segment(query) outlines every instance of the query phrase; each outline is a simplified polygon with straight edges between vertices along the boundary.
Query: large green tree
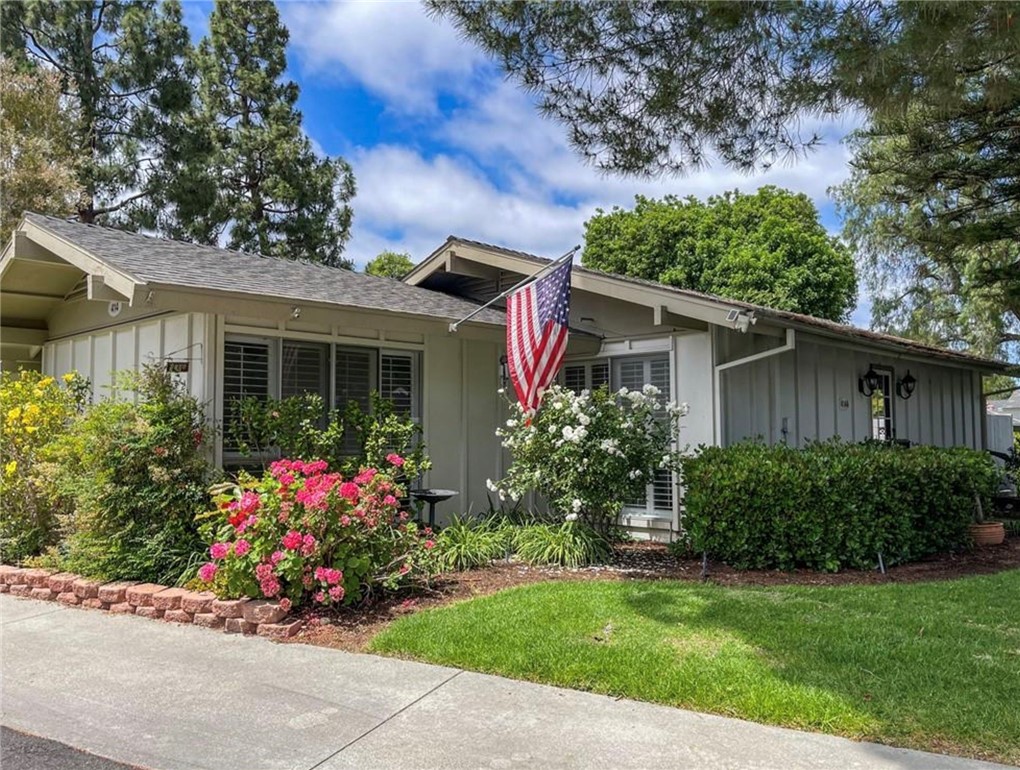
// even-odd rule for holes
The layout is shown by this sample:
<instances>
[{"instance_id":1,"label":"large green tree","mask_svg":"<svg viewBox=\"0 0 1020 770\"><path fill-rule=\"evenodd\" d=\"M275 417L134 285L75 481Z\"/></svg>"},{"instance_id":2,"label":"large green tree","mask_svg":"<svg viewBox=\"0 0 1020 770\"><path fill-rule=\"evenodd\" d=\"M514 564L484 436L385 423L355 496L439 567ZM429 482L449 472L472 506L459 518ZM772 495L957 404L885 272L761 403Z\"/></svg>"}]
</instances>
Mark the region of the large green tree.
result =
<instances>
[{"instance_id":1,"label":"large green tree","mask_svg":"<svg viewBox=\"0 0 1020 770\"><path fill-rule=\"evenodd\" d=\"M382 252L366 264L365 272L370 275L384 277L401 278L413 269L414 263L409 254L405 252L396 252L387 250Z\"/></svg>"},{"instance_id":2,"label":"large green tree","mask_svg":"<svg viewBox=\"0 0 1020 770\"><path fill-rule=\"evenodd\" d=\"M0 56L0 196L0 247L6 243L22 214L28 210L60 216L67 216L75 212L83 192L78 181L77 155L74 144L73 128L77 120L77 111L62 97L60 79L55 71L38 68L18 70L10 59Z\"/></svg>"},{"instance_id":3,"label":"large green tree","mask_svg":"<svg viewBox=\"0 0 1020 770\"><path fill-rule=\"evenodd\" d=\"M241 3L218 0L209 19L209 35L198 44L195 59L199 85L199 110L194 119L192 137L200 138L173 192L175 207L166 229L180 236L207 243L224 242L230 248L289 258L303 258L336 266L351 267L341 254L350 232L354 176L343 158L319 158L302 127L302 116L296 107L299 87L285 77L288 33L272 0L253 0Z\"/></svg>"},{"instance_id":4,"label":"large green tree","mask_svg":"<svg viewBox=\"0 0 1020 770\"><path fill-rule=\"evenodd\" d=\"M1020 51L1020 2L838 0L690 0L683 2L584 0L538 3L519 0L424 0L433 14L451 21L464 36L490 55L513 81L536 94L541 110L566 126L570 140L584 157L613 172L647 174L686 171L714 156L744 170L769 164L780 156L805 149L818 141L818 135L800 130L803 119L856 107L870 115L897 115L917 100L949 108L969 88L960 76L997 70Z\"/></svg>"},{"instance_id":5,"label":"large green tree","mask_svg":"<svg viewBox=\"0 0 1020 770\"><path fill-rule=\"evenodd\" d=\"M58 73L64 97L74 103L79 115L70 125L79 184L83 191L75 212L81 221L92 222L100 218L129 225L149 209L160 206L159 199L175 164L180 135L180 117L191 104L191 83L184 66L189 37L183 24L178 0L27 0L0 4L0 37L3 54L26 68L40 67Z\"/></svg>"},{"instance_id":6,"label":"large green tree","mask_svg":"<svg viewBox=\"0 0 1020 770\"><path fill-rule=\"evenodd\" d=\"M1020 2L842 0L762 1L691 0L680 4L647 0L537 3L484 0L425 0L433 13L447 19L498 62L512 80L536 94L542 111L564 124L577 151L606 170L631 174L683 173L715 157L744 171L767 166L779 157L810 149L819 137L799 129L810 118L852 109L868 126L855 141L854 177L840 195L848 221L845 236L862 253L870 283L881 288L876 304L876 325L933 340L987 351L1015 339L1020 265L1015 248L1020 236Z\"/></svg>"},{"instance_id":7,"label":"large green tree","mask_svg":"<svg viewBox=\"0 0 1020 770\"><path fill-rule=\"evenodd\" d=\"M601 270L648 279L683 288L839 321L845 320L856 299L856 280L853 258L837 240L829 236L819 222L816 208L807 196L774 187L763 187L754 194L730 193L702 200L669 196L659 200L637 196L634 209L599 210L586 224L583 265Z\"/></svg>"}]
</instances>

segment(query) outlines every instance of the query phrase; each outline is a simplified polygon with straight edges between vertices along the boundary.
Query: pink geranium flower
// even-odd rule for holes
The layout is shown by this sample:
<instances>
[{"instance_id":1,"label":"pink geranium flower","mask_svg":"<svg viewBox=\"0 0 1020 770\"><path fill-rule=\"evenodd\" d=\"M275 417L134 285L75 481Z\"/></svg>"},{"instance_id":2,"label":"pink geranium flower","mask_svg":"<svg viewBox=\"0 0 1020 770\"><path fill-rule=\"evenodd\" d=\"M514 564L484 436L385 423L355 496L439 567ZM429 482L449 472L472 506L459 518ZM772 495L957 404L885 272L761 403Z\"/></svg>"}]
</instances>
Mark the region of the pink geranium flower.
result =
<instances>
[{"instance_id":1,"label":"pink geranium flower","mask_svg":"<svg viewBox=\"0 0 1020 770\"><path fill-rule=\"evenodd\" d=\"M218 542L211 545L209 550L211 558L215 560L220 560L224 558L228 555L230 547L228 543L222 542Z\"/></svg>"},{"instance_id":2,"label":"pink geranium flower","mask_svg":"<svg viewBox=\"0 0 1020 770\"><path fill-rule=\"evenodd\" d=\"M300 532L292 530L283 536L281 541L284 548L288 550L297 550L302 546L303 538Z\"/></svg>"},{"instance_id":3,"label":"pink geranium flower","mask_svg":"<svg viewBox=\"0 0 1020 770\"><path fill-rule=\"evenodd\" d=\"M361 485L370 483L378 472L375 468L366 468L359 473L353 480L355 483Z\"/></svg>"},{"instance_id":4,"label":"pink geranium flower","mask_svg":"<svg viewBox=\"0 0 1020 770\"><path fill-rule=\"evenodd\" d=\"M391 464L397 467L401 467L405 462L404 458L399 455L395 453L391 453L387 455L386 460Z\"/></svg>"},{"instance_id":5,"label":"pink geranium flower","mask_svg":"<svg viewBox=\"0 0 1020 770\"><path fill-rule=\"evenodd\" d=\"M241 557L247 554L251 549L250 542L244 539L238 539L234 545L234 552L236 556Z\"/></svg>"},{"instance_id":6,"label":"pink geranium flower","mask_svg":"<svg viewBox=\"0 0 1020 770\"><path fill-rule=\"evenodd\" d=\"M217 565L211 562L210 562L203 565L199 570L199 576L202 581L207 582L212 582L217 572Z\"/></svg>"},{"instance_id":7,"label":"pink geranium flower","mask_svg":"<svg viewBox=\"0 0 1020 770\"><path fill-rule=\"evenodd\" d=\"M357 484L353 482L345 482L340 485L339 494L346 499L352 502L354 502L358 500L360 494L360 490Z\"/></svg>"},{"instance_id":8,"label":"pink geranium flower","mask_svg":"<svg viewBox=\"0 0 1020 770\"><path fill-rule=\"evenodd\" d=\"M386 495L383 499L383 503L388 506L395 506L398 502L397 498L392 495Z\"/></svg>"},{"instance_id":9,"label":"pink geranium flower","mask_svg":"<svg viewBox=\"0 0 1020 770\"><path fill-rule=\"evenodd\" d=\"M333 601L339 602L343 599L345 592L343 587L339 585L335 585L330 588L328 592L330 597Z\"/></svg>"},{"instance_id":10,"label":"pink geranium flower","mask_svg":"<svg viewBox=\"0 0 1020 770\"><path fill-rule=\"evenodd\" d=\"M292 603L290 599L285 597L279 601L279 605L282 610L286 612L289 612L292 606Z\"/></svg>"}]
</instances>

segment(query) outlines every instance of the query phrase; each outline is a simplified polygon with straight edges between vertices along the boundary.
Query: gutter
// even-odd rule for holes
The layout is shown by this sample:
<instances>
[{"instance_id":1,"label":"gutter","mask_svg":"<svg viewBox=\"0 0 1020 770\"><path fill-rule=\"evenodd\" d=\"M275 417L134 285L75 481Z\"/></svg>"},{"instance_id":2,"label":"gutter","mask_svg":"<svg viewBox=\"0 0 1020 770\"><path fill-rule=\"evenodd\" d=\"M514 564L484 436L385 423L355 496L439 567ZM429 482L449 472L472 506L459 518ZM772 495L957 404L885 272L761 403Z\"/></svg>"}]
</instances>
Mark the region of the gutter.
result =
<instances>
[{"instance_id":1,"label":"gutter","mask_svg":"<svg viewBox=\"0 0 1020 770\"><path fill-rule=\"evenodd\" d=\"M788 352L796 350L796 341L795 330L791 328L786 328L786 339L784 345L714 366L714 375L713 379L715 407L715 444L721 446L722 424L721 391L721 372Z\"/></svg>"}]
</instances>

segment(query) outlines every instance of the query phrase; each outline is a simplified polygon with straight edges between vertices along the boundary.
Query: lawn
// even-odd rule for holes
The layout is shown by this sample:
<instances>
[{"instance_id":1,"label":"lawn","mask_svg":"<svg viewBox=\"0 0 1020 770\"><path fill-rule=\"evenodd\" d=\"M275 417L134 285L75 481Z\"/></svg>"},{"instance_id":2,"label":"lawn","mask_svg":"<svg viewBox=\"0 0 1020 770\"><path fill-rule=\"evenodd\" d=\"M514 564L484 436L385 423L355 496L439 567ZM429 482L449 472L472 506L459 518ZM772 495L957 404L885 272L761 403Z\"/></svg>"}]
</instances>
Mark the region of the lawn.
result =
<instances>
[{"instance_id":1,"label":"lawn","mask_svg":"<svg viewBox=\"0 0 1020 770\"><path fill-rule=\"evenodd\" d=\"M512 677L896 745L1020 763L1020 570L993 575L930 583L857 586L740 588L663 581L596 581L541 583L414 614L397 621L373 639L370 650Z\"/></svg>"}]
</instances>

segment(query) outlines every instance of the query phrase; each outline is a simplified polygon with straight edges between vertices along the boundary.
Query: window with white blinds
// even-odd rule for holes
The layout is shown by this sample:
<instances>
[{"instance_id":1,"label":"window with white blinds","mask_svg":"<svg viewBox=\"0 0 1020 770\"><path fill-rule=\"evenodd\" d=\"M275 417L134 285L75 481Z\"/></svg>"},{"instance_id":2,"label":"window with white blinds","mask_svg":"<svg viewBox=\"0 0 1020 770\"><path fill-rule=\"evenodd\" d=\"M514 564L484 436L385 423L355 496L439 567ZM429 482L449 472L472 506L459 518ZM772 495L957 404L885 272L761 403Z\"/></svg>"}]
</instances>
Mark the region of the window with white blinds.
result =
<instances>
[{"instance_id":1,"label":"window with white blinds","mask_svg":"<svg viewBox=\"0 0 1020 770\"><path fill-rule=\"evenodd\" d=\"M415 419L419 417L417 400L415 396L419 389L417 385L418 370L417 363L417 354L413 352L395 352L383 351L380 358L380 377L379 392L382 397L391 401L397 412Z\"/></svg>"},{"instance_id":2,"label":"window with white blinds","mask_svg":"<svg viewBox=\"0 0 1020 770\"><path fill-rule=\"evenodd\" d=\"M564 387L579 395L584 390L593 390L609 384L609 361L594 361L567 364L563 368L562 378Z\"/></svg>"},{"instance_id":3,"label":"window with white blinds","mask_svg":"<svg viewBox=\"0 0 1020 770\"><path fill-rule=\"evenodd\" d=\"M310 394L318 394L328 408L329 402L329 374L328 370L329 348L327 344L289 341L283 341L281 356L281 383L280 392L281 398Z\"/></svg>"},{"instance_id":4,"label":"window with white blinds","mask_svg":"<svg viewBox=\"0 0 1020 770\"><path fill-rule=\"evenodd\" d=\"M308 393L319 393L328 408L333 407L342 410L353 400L363 410L371 409L371 394L375 392L392 401L397 411L418 421L421 413L420 394L421 353L416 351L388 350L292 340L227 336L224 343L224 454L237 455L238 447L231 445L229 437L236 418L236 404L240 399L251 396L262 399L273 397L285 398ZM352 452L358 449L352 436L348 443Z\"/></svg>"},{"instance_id":5,"label":"window with white blinds","mask_svg":"<svg viewBox=\"0 0 1020 770\"><path fill-rule=\"evenodd\" d=\"M263 400L269 399L273 392L271 373L273 360L271 340L252 340L230 339L225 341L224 350L224 384L223 388L224 418L224 453L237 453L237 448L231 438L235 430L238 412L238 404L241 400L251 397Z\"/></svg>"},{"instance_id":6,"label":"window with white blinds","mask_svg":"<svg viewBox=\"0 0 1020 770\"><path fill-rule=\"evenodd\" d=\"M355 401L363 411L370 408L370 393L379 390L378 381L378 351L368 348L350 348L337 346L335 350L335 403L338 409L343 410L350 401Z\"/></svg>"},{"instance_id":7,"label":"window with white blinds","mask_svg":"<svg viewBox=\"0 0 1020 770\"><path fill-rule=\"evenodd\" d=\"M665 405L671 398L669 358L667 354L648 357L619 359L615 361L615 385L617 389L625 387L631 390L641 390L647 384L651 384L660 390L659 400ZM644 495L627 503L626 507L629 512L641 515L657 516L672 515L674 491L673 473L666 470L659 470L651 483L647 487Z\"/></svg>"}]
</instances>

